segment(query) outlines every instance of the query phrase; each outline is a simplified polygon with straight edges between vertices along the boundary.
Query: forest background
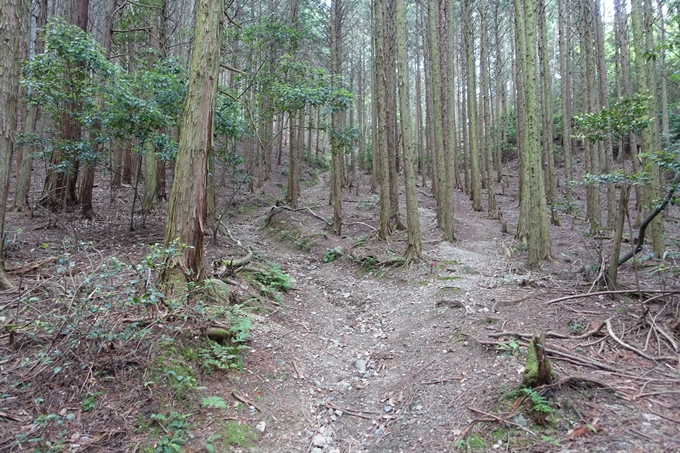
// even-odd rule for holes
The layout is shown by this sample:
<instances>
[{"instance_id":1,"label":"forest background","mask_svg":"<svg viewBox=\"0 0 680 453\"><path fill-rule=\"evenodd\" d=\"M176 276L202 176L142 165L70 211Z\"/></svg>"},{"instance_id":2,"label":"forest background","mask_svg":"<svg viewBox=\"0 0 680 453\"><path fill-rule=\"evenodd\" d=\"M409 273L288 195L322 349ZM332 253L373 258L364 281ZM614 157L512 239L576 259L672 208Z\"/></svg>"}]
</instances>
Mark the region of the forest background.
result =
<instances>
[{"instance_id":1,"label":"forest background","mask_svg":"<svg viewBox=\"0 0 680 453\"><path fill-rule=\"evenodd\" d=\"M18 338L36 337L31 354L23 353L34 373L63 373L52 347L65 334L75 349L92 342L81 364L93 363L106 341L139 342L163 318L192 320L207 341L201 361L219 369L242 368L251 317L235 309L216 310L207 299L236 301L233 278L245 276L264 298L291 285L277 264L268 263L231 235L230 220L240 212L240 195L265 193L272 184L279 184L267 223L277 215L311 215L323 223L329 237L345 238L352 221L345 194L379 194L370 233L388 248L385 257L350 255L362 268L424 264L420 194L433 197L436 224L444 242L465 241L457 232L456 200L469 199L472 209L497 222L500 232L513 234L517 244L507 253L521 256L528 269L539 270L556 257L551 244L551 227L584 221L583 237L599 240L599 260L585 267L595 289L629 291L630 281L620 282L619 267L631 263L640 295L640 268L652 279L661 274L676 282L679 251L674 218L667 217L680 179L680 133L679 90L680 2L637 0L601 4L598 0L479 0L280 2L126 0L2 1L0 157L0 222L5 252L0 255L0 290L21 295L1 308L2 322L12 349ZM161 218L165 237L134 265L118 259L80 271L70 257L97 244L80 240L78 222L100 222L124 191L128 231L146 229L148 220ZM47 223L40 228L60 230L68 239L63 254L6 269L4 261L21 242L22 229L12 223L21 218ZM21 277L45 265L74 282L59 295L49 288L38 297L25 292ZM324 218L301 201L306 182L329 171L328 200L333 213ZM678 303L668 305L670 325L661 335L677 353ZM514 190L519 215L509 218L495 198ZM229 254L206 263L205 250L223 240L234 244ZM73 307L84 288L91 288L88 296L104 305ZM127 294L92 296L131 281ZM117 321L98 317L113 304L123 313ZM328 249L324 262L351 254L338 247ZM32 317L41 303L48 304L43 326ZM179 382L165 368L159 373L171 388ZM167 414L156 417L162 427L174 423ZM109 204L94 193L105 186ZM10 316L17 303L31 309ZM403 240L403 248L394 253L390 243ZM88 334L70 336L83 326ZM13 445L30 441L27 434Z\"/></svg>"}]
</instances>

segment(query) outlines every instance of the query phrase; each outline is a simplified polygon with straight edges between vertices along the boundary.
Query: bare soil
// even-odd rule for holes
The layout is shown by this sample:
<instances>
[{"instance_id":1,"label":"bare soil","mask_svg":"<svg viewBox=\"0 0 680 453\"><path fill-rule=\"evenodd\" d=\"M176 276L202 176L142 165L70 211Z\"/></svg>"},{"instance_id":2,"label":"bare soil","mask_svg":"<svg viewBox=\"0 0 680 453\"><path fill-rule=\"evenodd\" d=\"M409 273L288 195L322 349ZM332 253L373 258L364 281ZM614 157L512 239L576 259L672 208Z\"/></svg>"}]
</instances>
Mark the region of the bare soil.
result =
<instances>
[{"instance_id":1,"label":"bare soil","mask_svg":"<svg viewBox=\"0 0 680 453\"><path fill-rule=\"evenodd\" d=\"M609 238L588 238L582 216L560 214L562 226L550 226L554 258L539 269L526 269L522 245L513 239L518 213L516 177L507 188L497 187L497 202L510 231L502 234L500 222L474 210L465 193L456 192L456 242L445 243L436 227L435 204L426 187L418 189L424 249L423 260L405 267L393 264L405 247L405 231L395 231L389 243L377 241L378 195L370 193L369 175L361 175L343 194L343 237L334 236L323 219L330 219L328 176L309 169L300 204L311 211L276 208L286 176L276 167L272 179L251 193L239 188L226 223L230 235L205 246L209 259L243 255L250 248L260 259L274 262L295 281L281 301L263 301L262 309L252 314L253 328L243 372L196 373L204 394L221 396L229 405L227 409L196 408L190 416L191 436L185 451L204 451L207 443L216 451L337 453L342 452L555 451L646 452L680 451L680 377L678 366L677 294L663 295L644 304L659 289L678 290L678 213L674 206L666 218L669 258L663 263L648 259L620 270L625 289L643 289L640 294L595 295L551 302L555 299L599 290L592 285L609 250ZM112 375L105 401L87 415L80 408L83 392L91 382L41 378L30 390L16 384L31 371L21 367L21 351L30 340L14 338L9 332L0 334L0 451L20 451L14 436L35 430L38 413L76 413L76 417L61 424L66 451L134 451L147 444L149 434L138 429L140 417L169 410L174 403L164 401L145 386L145 362L129 350L110 349ZM110 255L130 263L144 255L146 245L163 241L165 205L146 219L146 227L129 231L130 187L110 195L107 181L101 181L96 194L97 221L78 220L76 213L60 215L55 228L46 229L52 215L38 211L31 220L22 212L8 215L6 264L15 269L50 257L70 243L87 243L72 259L84 271ZM539 390L551 408L545 420L519 388L526 359L525 337L539 330L550 332L546 345L556 384ZM0 294L1 316L7 316L7 307L21 310L20 295L57 281L58 262L50 262L14 278L21 288ZM213 443L225 420L264 429L253 442ZM233 293L253 292L245 280L235 279ZM49 411L33 402L39 387ZM333 248L343 255L333 262L323 262ZM220 199L229 200L233 187L224 187Z\"/></svg>"}]
</instances>

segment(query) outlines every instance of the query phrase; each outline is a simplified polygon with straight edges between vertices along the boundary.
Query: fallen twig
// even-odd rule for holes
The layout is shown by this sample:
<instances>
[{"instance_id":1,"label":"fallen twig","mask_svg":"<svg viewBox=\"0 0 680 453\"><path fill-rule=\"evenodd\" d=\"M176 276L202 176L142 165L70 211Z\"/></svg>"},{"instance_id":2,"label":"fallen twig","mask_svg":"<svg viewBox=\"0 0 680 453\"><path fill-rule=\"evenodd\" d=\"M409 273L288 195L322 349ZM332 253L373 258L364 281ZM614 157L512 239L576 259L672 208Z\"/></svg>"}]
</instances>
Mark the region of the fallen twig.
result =
<instances>
[{"instance_id":1,"label":"fallen twig","mask_svg":"<svg viewBox=\"0 0 680 453\"><path fill-rule=\"evenodd\" d=\"M625 348L628 349L649 360L655 362L658 360L628 344L619 339L613 331L611 324L610 319L606 319L604 323L605 323L609 335L612 339Z\"/></svg>"},{"instance_id":2,"label":"fallen twig","mask_svg":"<svg viewBox=\"0 0 680 453\"><path fill-rule=\"evenodd\" d=\"M373 230L373 231L377 231L377 229L371 225L370 225L366 223L357 221L358 222L354 222L350 223L350 225L354 225L356 224L365 226Z\"/></svg>"},{"instance_id":3,"label":"fallen twig","mask_svg":"<svg viewBox=\"0 0 680 453\"><path fill-rule=\"evenodd\" d=\"M533 436L536 436L536 434L527 428L517 423L504 419L493 414L491 414L473 407L468 407L468 410L472 411L491 418L503 423L506 424L517 427L525 431Z\"/></svg>"},{"instance_id":4,"label":"fallen twig","mask_svg":"<svg viewBox=\"0 0 680 453\"><path fill-rule=\"evenodd\" d=\"M296 212L305 211L309 213L316 218L320 220L330 227L333 224L322 217L313 212L310 208L305 207L296 209L290 208L286 206L275 206L271 208L272 211L279 210L286 210L292 212Z\"/></svg>"},{"instance_id":5,"label":"fallen twig","mask_svg":"<svg viewBox=\"0 0 680 453\"><path fill-rule=\"evenodd\" d=\"M600 323L596 328L589 331L581 335L576 336L572 336L558 333L550 331L546 333L546 337L550 338L565 339L569 339L578 340L587 338L597 333L604 327L604 323ZM515 336L515 337L529 339L534 335L519 332L503 331L504 332L491 333L487 335L490 337Z\"/></svg>"},{"instance_id":6,"label":"fallen twig","mask_svg":"<svg viewBox=\"0 0 680 453\"><path fill-rule=\"evenodd\" d=\"M243 402L243 403L253 407L258 411L262 413L264 413L256 404L239 394L234 390L232 390L232 396L239 401Z\"/></svg>"},{"instance_id":7,"label":"fallen twig","mask_svg":"<svg viewBox=\"0 0 680 453\"><path fill-rule=\"evenodd\" d=\"M449 382L454 382L462 378L458 377L451 377L453 378L440 379L428 381L425 381L421 382L421 385L429 385L442 383Z\"/></svg>"},{"instance_id":8,"label":"fallen twig","mask_svg":"<svg viewBox=\"0 0 680 453\"><path fill-rule=\"evenodd\" d=\"M622 290L602 291L598 292L584 293L562 297L545 302L545 305L550 305L559 302L573 299L604 295L623 294L648 293L665 294L663 295L674 294L680 294L680 290L654 290L648 289L644 290L640 289L632 289L630 290Z\"/></svg>"},{"instance_id":9,"label":"fallen twig","mask_svg":"<svg viewBox=\"0 0 680 453\"><path fill-rule=\"evenodd\" d=\"M371 417L363 415L364 414L358 413L361 411L356 411L349 409L344 409L340 407L336 406L329 402L326 402L325 405L328 409L334 410L338 410L349 415L360 418L364 419L371 420ZM369 413L374 413L372 412L366 412Z\"/></svg>"},{"instance_id":10,"label":"fallen twig","mask_svg":"<svg viewBox=\"0 0 680 453\"><path fill-rule=\"evenodd\" d=\"M299 379L305 380L305 377L300 371L298 368L296 361L291 361L292 364Z\"/></svg>"}]
</instances>

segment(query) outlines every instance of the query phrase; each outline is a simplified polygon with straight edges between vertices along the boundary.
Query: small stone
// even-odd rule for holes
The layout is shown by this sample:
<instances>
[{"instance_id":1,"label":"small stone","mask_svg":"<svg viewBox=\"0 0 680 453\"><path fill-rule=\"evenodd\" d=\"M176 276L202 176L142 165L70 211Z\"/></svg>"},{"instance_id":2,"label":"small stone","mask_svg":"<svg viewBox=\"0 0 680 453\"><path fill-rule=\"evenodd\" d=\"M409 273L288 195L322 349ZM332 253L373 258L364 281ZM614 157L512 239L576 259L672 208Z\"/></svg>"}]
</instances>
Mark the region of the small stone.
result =
<instances>
[{"instance_id":1,"label":"small stone","mask_svg":"<svg viewBox=\"0 0 680 453\"><path fill-rule=\"evenodd\" d=\"M524 416L521 414L519 414L512 419L513 422L518 424L521 426L527 426L528 423Z\"/></svg>"},{"instance_id":2,"label":"small stone","mask_svg":"<svg viewBox=\"0 0 680 453\"><path fill-rule=\"evenodd\" d=\"M357 369L361 372L366 372L366 361L362 359L357 359L354 364Z\"/></svg>"},{"instance_id":3,"label":"small stone","mask_svg":"<svg viewBox=\"0 0 680 453\"><path fill-rule=\"evenodd\" d=\"M330 439L332 439L319 434L315 436L314 437L312 442L315 446L319 447L323 447L322 448L328 445Z\"/></svg>"},{"instance_id":4,"label":"small stone","mask_svg":"<svg viewBox=\"0 0 680 453\"><path fill-rule=\"evenodd\" d=\"M341 417L343 415L343 411L339 410L335 410L335 415L338 415L336 416Z\"/></svg>"},{"instance_id":5,"label":"small stone","mask_svg":"<svg viewBox=\"0 0 680 453\"><path fill-rule=\"evenodd\" d=\"M392 406L388 405L384 406L384 411L387 412L391 412L392 410Z\"/></svg>"},{"instance_id":6,"label":"small stone","mask_svg":"<svg viewBox=\"0 0 680 453\"><path fill-rule=\"evenodd\" d=\"M264 421L262 421L258 423L255 428L259 431L263 433L265 431L266 427L266 422Z\"/></svg>"}]
</instances>

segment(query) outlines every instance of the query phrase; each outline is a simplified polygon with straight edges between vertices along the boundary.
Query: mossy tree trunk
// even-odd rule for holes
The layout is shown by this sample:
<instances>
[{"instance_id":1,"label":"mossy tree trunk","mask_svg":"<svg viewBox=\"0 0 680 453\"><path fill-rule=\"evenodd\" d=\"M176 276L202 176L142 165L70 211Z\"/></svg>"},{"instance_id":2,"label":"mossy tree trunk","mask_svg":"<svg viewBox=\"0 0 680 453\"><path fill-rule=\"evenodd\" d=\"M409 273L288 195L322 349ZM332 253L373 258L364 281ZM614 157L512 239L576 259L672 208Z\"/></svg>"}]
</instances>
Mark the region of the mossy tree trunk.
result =
<instances>
[{"instance_id":1,"label":"mossy tree trunk","mask_svg":"<svg viewBox=\"0 0 680 453\"><path fill-rule=\"evenodd\" d=\"M527 244L528 254L528 265L535 266L542 260L551 257L551 251L547 210L541 158L539 130L541 122L539 117L538 98L536 83L538 79L536 59L536 47L532 44L536 43L536 10L534 0L515 0L516 10L516 18L520 24L516 32L520 35L518 54L524 82L525 116L523 150L521 155L522 163L520 198L520 217L517 234L519 239Z\"/></svg>"},{"instance_id":2,"label":"mossy tree trunk","mask_svg":"<svg viewBox=\"0 0 680 453\"><path fill-rule=\"evenodd\" d=\"M216 102L220 60L220 49L224 16L224 2L220 0L198 0L193 46L185 108L181 124L179 144L169 205L164 245L169 248L176 240L178 249L174 255L168 256L162 277L168 297L181 297L185 294L187 282L205 279L204 252L203 247L209 153L212 148L214 122L213 117Z\"/></svg>"}]
</instances>

